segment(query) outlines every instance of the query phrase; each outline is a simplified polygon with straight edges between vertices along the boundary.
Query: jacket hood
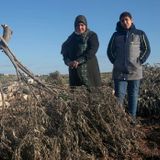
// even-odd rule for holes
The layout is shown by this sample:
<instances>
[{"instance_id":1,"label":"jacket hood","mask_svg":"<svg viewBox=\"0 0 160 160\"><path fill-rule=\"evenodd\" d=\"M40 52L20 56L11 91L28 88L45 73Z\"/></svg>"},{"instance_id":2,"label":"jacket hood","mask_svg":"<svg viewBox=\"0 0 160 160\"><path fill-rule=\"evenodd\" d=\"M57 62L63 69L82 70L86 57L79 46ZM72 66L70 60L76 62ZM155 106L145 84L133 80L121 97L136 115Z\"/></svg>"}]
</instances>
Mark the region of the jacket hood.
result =
<instances>
[{"instance_id":1,"label":"jacket hood","mask_svg":"<svg viewBox=\"0 0 160 160\"><path fill-rule=\"evenodd\" d=\"M82 15L78 15L75 19L74 25L75 29L76 27L79 23L82 23L86 25L87 27L87 21L86 17Z\"/></svg>"},{"instance_id":2,"label":"jacket hood","mask_svg":"<svg viewBox=\"0 0 160 160\"><path fill-rule=\"evenodd\" d=\"M118 21L116 27L116 31L119 32L125 32L129 30L133 30L136 29L135 24L134 26L133 22L130 28L131 29L126 29L122 27L120 21Z\"/></svg>"}]
</instances>

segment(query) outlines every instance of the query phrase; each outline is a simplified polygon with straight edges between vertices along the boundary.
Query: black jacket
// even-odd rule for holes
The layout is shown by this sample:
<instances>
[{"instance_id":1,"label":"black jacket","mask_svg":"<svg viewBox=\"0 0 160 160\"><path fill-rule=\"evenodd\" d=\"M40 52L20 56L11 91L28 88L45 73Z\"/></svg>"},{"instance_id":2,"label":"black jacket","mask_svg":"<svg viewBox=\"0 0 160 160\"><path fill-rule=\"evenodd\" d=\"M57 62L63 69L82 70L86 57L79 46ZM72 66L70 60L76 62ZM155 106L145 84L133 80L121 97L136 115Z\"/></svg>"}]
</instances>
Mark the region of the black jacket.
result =
<instances>
[{"instance_id":1,"label":"black jacket","mask_svg":"<svg viewBox=\"0 0 160 160\"><path fill-rule=\"evenodd\" d=\"M100 86L101 82L100 73L98 62L96 57L96 53L98 49L99 45L99 43L97 35L95 32L91 31L88 30L85 35L78 35L74 32L69 36L67 40L63 43L61 53L62 53L65 64L68 65L68 63L75 60L79 62L80 64L77 69L73 69L69 67L69 74L70 86L78 86L82 85L91 86Z\"/></svg>"}]
</instances>

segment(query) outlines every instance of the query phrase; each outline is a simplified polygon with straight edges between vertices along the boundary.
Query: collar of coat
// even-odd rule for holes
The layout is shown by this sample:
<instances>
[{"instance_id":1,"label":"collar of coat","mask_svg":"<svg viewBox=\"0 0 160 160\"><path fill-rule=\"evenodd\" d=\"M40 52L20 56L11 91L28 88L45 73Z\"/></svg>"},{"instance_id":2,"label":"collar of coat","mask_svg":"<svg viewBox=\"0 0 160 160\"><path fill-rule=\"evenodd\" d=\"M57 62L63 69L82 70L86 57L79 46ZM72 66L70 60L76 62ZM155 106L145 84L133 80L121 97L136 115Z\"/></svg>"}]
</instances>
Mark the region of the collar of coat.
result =
<instances>
[{"instance_id":1,"label":"collar of coat","mask_svg":"<svg viewBox=\"0 0 160 160\"><path fill-rule=\"evenodd\" d=\"M123 28L121 25L120 20L118 23L117 21L116 30L118 32L123 32L132 31L136 29L135 25L132 23L131 27L128 29Z\"/></svg>"}]
</instances>

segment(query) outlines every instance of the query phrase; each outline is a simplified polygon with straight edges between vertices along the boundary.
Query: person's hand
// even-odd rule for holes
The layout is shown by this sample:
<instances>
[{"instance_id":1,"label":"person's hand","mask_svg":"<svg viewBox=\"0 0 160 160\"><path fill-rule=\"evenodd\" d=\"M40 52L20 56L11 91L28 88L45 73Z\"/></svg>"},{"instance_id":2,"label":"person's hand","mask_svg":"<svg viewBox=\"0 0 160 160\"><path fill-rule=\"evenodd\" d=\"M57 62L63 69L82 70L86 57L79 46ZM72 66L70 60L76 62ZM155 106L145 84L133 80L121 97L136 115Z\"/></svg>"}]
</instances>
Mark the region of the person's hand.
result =
<instances>
[{"instance_id":1,"label":"person's hand","mask_svg":"<svg viewBox=\"0 0 160 160\"><path fill-rule=\"evenodd\" d=\"M68 66L72 68L73 68L73 61L72 61L68 63Z\"/></svg>"},{"instance_id":2,"label":"person's hand","mask_svg":"<svg viewBox=\"0 0 160 160\"><path fill-rule=\"evenodd\" d=\"M74 61L73 66L73 68L77 68L79 64L79 62L78 61Z\"/></svg>"},{"instance_id":3,"label":"person's hand","mask_svg":"<svg viewBox=\"0 0 160 160\"><path fill-rule=\"evenodd\" d=\"M77 68L79 64L79 62L77 61L72 61L69 63L69 67L73 68Z\"/></svg>"}]
</instances>

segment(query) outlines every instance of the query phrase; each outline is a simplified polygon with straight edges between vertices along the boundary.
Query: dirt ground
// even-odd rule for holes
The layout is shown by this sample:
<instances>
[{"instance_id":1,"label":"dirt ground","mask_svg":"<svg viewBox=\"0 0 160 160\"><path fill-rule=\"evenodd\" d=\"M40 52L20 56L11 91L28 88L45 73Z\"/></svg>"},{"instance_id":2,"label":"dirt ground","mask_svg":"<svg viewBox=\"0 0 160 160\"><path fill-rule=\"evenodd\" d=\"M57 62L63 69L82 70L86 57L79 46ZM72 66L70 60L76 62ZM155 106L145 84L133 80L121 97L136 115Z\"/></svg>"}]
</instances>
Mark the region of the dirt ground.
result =
<instances>
[{"instance_id":1,"label":"dirt ground","mask_svg":"<svg viewBox=\"0 0 160 160\"><path fill-rule=\"evenodd\" d=\"M155 116L154 117L150 117L146 118L138 117L138 121L139 121L136 127L137 130L143 133L144 133L144 137L139 143L139 148L141 152L142 155L140 156L145 160L160 160L160 118ZM142 158L135 157L135 159L140 159Z\"/></svg>"}]
</instances>

